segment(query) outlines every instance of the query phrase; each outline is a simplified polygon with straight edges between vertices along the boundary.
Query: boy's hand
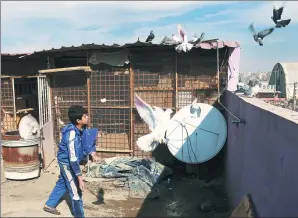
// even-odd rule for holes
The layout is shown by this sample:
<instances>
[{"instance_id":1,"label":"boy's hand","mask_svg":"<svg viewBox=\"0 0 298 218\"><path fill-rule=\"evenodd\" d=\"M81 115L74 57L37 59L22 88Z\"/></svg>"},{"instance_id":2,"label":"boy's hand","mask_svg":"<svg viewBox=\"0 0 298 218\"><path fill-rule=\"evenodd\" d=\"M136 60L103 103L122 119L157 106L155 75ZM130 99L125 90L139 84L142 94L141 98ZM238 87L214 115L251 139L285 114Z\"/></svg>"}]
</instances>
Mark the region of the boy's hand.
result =
<instances>
[{"instance_id":1,"label":"boy's hand","mask_svg":"<svg viewBox=\"0 0 298 218\"><path fill-rule=\"evenodd\" d=\"M93 162L98 162L99 160L99 158L96 154L96 152L92 152L91 155Z\"/></svg>"},{"instance_id":2,"label":"boy's hand","mask_svg":"<svg viewBox=\"0 0 298 218\"><path fill-rule=\"evenodd\" d=\"M83 193L84 189L85 190L84 182L82 176L79 176L78 179L79 183L79 187Z\"/></svg>"}]
</instances>

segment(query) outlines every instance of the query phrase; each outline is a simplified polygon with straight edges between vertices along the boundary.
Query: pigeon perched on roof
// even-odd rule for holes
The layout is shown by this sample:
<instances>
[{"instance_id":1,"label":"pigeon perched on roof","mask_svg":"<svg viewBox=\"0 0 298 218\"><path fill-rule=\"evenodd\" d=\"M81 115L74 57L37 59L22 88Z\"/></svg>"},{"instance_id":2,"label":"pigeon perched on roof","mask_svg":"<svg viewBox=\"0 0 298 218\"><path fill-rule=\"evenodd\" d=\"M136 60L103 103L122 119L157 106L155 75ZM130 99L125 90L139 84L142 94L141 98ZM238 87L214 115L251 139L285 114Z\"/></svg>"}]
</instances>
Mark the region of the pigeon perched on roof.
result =
<instances>
[{"instance_id":1,"label":"pigeon perched on roof","mask_svg":"<svg viewBox=\"0 0 298 218\"><path fill-rule=\"evenodd\" d=\"M178 37L174 34L172 34L172 40L177 43L182 43L182 39Z\"/></svg>"},{"instance_id":2,"label":"pigeon perched on roof","mask_svg":"<svg viewBox=\"0 0 298 218\"><path fill-rule=\"evenodd\" d=\"M165 138L165 133L171 118L170 114L171 115L173 111L170 109L165 110L165 111L161 108L154 106L152 107L145 102L135 93L134 97L136 108L140 116L147 124L151 133L148 134L140 137L137 141L136 143L140 149L147 152L152 151L161 143L167 143Z\"/></svg>"},{"instance_id":3,"label":"pigeon perched on roof","mask_svg":"<svg viewBox=\"0 0 298 218\"><path fill-rule=\"evenodd\" d=\"M181 44L177 45L175 49L176 49L176 51L180 53L182 51L187 52L191 50L193 46L193 45L188 42L186 33L183 30L180 24L178 26L178 32L183 40L183 42Z\"/></svg>"},{"instance_id":4,"label":"pigeon perched on roof","mask_svg":"<svg viewBox=\"0 0 298 218\"><path fill-rule=\"evenodd\" d=\"M193 39L189 41L191 42L189 43L196 44L202 42L204 38L205 33L203 32L202 32L200 37L198 38L196 34L193 35Z\"/></svg>"},{"instance_id":5,"label":"pigeon perched on roof","mask_svg":"<svg viewBox=\"0 0 298 218\"><path fill-rule=\"evenodd\" d=\"M260 89L259 82L258 80L254 79L253 79L249 81L248 85L248 89L246 90L245 91L245 95L249 97L255 97L258 93Z\"/></svg>"},{"instance_id":6,"label":"pigeon perched on roof","mask_svg":"<svg viewBox=\"0 0 298 218\"><path fill-rule=\"evenodd\" d=\"M255 41L259 43L260 46L263 46L263 41L262 41L263 39L274 31L275 27L272 27L261 31L257 33L256 33L253 22L250 26L249 24L249 29L253 35Z\"/></svg>"},{"instance_id":7,"label":"pigeon perched on roof","mask_svg":"<svg viewBox=\"0 0 298 218\"><path fill-rule=\"evenodd\" d=\"M277 25L274 27L278 28L285 27L291 22L291 19L281 20L281 16L283 12L283 7L284 9L285 1L284 3L279 6L277 6L274 2L273 5L274 3L273 10L273 16L271 18L274 22Z\"/></svg>"},{"instance_id":8,"label":"pigeon perched on roof","mask_svg":"<svg viewBox=\"0 0 298 218\"><path fill-rule=\"evenodd\" d=\"M154 38L155 36L152 30L151 29L149 36L147 37L146 42L151 42Z\"/></svg>"},{"instance_id":9,"label":"pigeon perched on roof","mask_svg":"<svg viewBox=\"0 0 298 218\"><path fill-rule=\"evenodd\" d=\"M194 37L188 42L192 43L196 42L198 40L198 36L195 34L191 35Z\"/></svg>"},{"instance_id":10,"label":"pigeon perched on roof","mask_svg":"<svg viewBox=\"0 0 298 218\"><path fill-rule=\"evenodd\" d=\"M198 43L202 42L204 38L205 34L206 33L202 32L200 37L198 41L196 42Z\"/></svg>"}]
</instances>

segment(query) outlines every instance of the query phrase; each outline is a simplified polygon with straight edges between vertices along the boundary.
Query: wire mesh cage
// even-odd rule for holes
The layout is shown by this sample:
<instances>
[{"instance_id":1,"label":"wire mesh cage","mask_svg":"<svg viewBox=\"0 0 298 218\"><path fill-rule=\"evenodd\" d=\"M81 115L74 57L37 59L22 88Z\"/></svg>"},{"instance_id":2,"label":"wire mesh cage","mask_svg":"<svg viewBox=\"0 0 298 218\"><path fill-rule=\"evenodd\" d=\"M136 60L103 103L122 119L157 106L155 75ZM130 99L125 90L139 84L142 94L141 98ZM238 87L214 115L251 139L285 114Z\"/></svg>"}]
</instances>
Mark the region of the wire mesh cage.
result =
<instances>
[{"instance_id":1,"label":"wire mesh cage","mask_svg":"<svg viewBox=\"0 0 298 218\"><path fill-rule=\"evenodd\" d=\"M61 137L61 129L65 124L69 123L68 114L68 110L70 106L75 105L80 105L88 109L88 97L87 78L87 74L80 72L72 72L71 75L68 73L58 73L51 76L51 86L52 110L54 125L54 137L57 145L59 144Z\"/></svg>"},{"instance_id":2,"label":"wire mesh cage","mask_svg":"<svg viewBox=\"0 0 298 218\"><path fill-rule=\"evenodd\" d=\"M130 103L129 94L130 90L129 89L130 80L129 73L129 69L121 68L115 68L108 70L99 70L92 72L91 77L91 107L98 107L102 108L107 107L119 107L124 106L128 107Z\"/></svg>"},{"instance_id":3,"label":"wire mesh cage","mask_svg":"<svg viewBox=\"0 0 298 218\"><path fill-rule=\"evenodd\" d=\"M4 132L16 130L15 122L14 117L14 109L13 84L13 80L10 78L1 78L1 133L5 133Z\"/></svg>"},{"instance_id":4,"label":"wire mesh cage","mask_svg":"<svg viewBox=\"0 0 298 218\"><path fill-rule=\"evenodd\" d=\"M174 112L191 103L196 96L199 102L213 104L217 101L219 87L223 82L218 80L216 62L216 51L203 51L198 60L197 51L187 56L185 54L179 55L173 50L159 49L158 51L147 49L136 49L131 51L130 58L130 63L123 66L115 67L103 64L92 66L92 71L90 75L85 72L59 73L52 76L52 107L54 123L55 138L57 143L59 143L60 137L60 131L63 125L68 122L67 111L70 106L76 104L81 105L87 108L89 112L91 128L99 128L99 133L97 143L97 150L103 158L117 156L130 155L138 157L151 157L151 152L142 152L135 143L140 136L150 133L149 129L147 125L140 117L135 107L133 95L136 93L146 102L150 105L158 106L164 109L171 108ZM224 76L224 72L228 69L221 67L220 77ZM222 62L225 50L220 52L220 62Z\"/></svg>"}]
</instances>

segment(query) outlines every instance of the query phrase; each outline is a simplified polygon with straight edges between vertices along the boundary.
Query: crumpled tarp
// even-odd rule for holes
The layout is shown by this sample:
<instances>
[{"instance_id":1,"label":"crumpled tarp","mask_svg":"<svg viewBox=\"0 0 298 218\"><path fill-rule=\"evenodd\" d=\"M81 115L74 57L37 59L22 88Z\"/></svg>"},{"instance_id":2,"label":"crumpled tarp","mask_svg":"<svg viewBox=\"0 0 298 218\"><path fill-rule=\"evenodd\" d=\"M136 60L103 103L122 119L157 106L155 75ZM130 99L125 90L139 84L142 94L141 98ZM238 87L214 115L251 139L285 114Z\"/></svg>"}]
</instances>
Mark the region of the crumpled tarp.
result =
<instances>
[{"instance_id":1,"label":"crumpled tarp","mask_svg":"<svg viewBox=\"0 0 298 218\"><path fill-rule=\"evenodd\" d=\"M164 178L172 174L173 170L157 162L147 159L143 159L131 157L114 157L106 159L103 163L91 163L89 166L89 170L87 174L88 177L97 178L114 178L119 180L119 182L123 182L123 177L127 178L129 190L129 197L136 198L143 198L147 196L151 191L155 184L159 182Z\"/></svg>"}]
</instances>

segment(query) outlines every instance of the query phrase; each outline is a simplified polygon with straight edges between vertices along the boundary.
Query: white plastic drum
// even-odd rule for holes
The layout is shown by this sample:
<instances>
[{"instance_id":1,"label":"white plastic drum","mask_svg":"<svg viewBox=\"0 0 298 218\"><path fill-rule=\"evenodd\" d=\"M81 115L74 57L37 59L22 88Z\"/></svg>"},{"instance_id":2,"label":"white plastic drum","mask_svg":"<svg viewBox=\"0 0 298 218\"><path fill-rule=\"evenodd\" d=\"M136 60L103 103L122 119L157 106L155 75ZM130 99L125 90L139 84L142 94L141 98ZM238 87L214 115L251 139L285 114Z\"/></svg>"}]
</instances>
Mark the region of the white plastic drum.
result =
<instances>
[{"instance_id":1,"label":"white plastic drum","mask_svg":"<svg viewBox=\"0 0 298 218\"><path fill-rule=\"evenodd\" d=\"M205 162L217 155L224 145L227 137L227 127L226 122L222 114L214 107L210 105L202 103L196 103L201 109L201 113L199 117L191 117L190 109L191 105L185 106L174 115L167 130L166 135L168 142L168 147L173 156L175 156L179 160L185 163L192 164L196 164Z\"/></svg>"}]
</instances>

